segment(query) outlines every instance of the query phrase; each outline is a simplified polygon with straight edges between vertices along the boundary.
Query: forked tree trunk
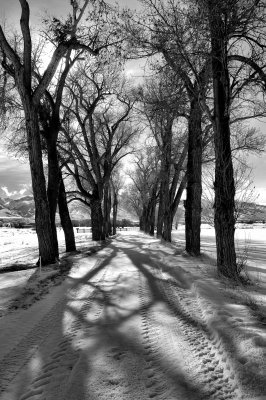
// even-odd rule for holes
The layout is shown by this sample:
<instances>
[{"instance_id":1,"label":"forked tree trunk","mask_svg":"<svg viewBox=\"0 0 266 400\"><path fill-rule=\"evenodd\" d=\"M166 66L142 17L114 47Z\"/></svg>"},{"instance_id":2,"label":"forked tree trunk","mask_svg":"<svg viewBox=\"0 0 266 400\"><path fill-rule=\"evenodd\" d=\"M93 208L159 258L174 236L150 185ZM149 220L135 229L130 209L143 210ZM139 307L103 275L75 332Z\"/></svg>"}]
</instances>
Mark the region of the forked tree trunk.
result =
<instances>
[{"instance_id":1,"label":"forked tree trunk","mask_svg":"<svg viewBox=\"0 0 266 400\"><path fill-rule=\"evenodd\" d=\"M91 200L90 202L91 206L91 215L92 235L92 239L93 241L97 241L104 240L105 238L104 226L104 222L102 210L102 206L101 201L97 195L94 195Z\"/></svg>"},{"instance_id":2,"label":"forked tree trunk","mask_svg":"<svg viewBox=\"0 0 266 400\"><path fill-rule=\"evenodd\" d=\"M185 203L185 225L186 247L186 251L191 255L197 256L200 255L200 237L201 215L202 176L202 132L201 125L202 113L198 99L192 99L190 106L191 105L188 128L188 151L187 174L187 195Z\"/></svg>"},{"instance_id":3,"label":"forked tree trunk","mask_svg":"<svg viewBox=\"0 0 266 400\"><path fill-rule=\"evenodd\" d=\"M75 240L74 231L72 223L69 212L66 196L65 188L63 180L61 174L61 170L60 173L60 183L58 199L59 213L62 227L64 232L66 252L69 252L76 251L76 247Z\"/></svg>"},{"instance_id":4,"label":"forked tree trunk","mask_svg":"<svg viewBox=\"0 0 266 400\"><path fill-rule=\"evenodd\" d=\"M215 179L214 188L215 192L214 219L216 236L217 256L217 267L219 272L223 275L230 278L237 278L238 274L236 260L236 256L234 239L235 225L235 219L234 215L235 207L235 203L234 199L235 193L235 187L233 173L233 169L230 140L230 81L228 69L227 52L227 37L219 8L214 0L209 0L209 19L211 36L212 54L213 87L214 93L214 106L215 128L214 132L215 154Z\"/></svg>"},{"instance_id":5,"label":"forked tree trunk","mask_svg":"<svg viewBox=\"0 0 266 400\"><path fill-rule=\"evenodd\" d=\"M37 110L35 110L33 106L29 106L25 112L29 158L32 182L32 186L35 205L35 219L39 248L39 255L41 258L42 265L46 265L55 262L58 254L58 252L51 226L49 205L47 197L45 177L43 167L39 128L38 121L38 115Z\"/></svg>"}]
</instances>

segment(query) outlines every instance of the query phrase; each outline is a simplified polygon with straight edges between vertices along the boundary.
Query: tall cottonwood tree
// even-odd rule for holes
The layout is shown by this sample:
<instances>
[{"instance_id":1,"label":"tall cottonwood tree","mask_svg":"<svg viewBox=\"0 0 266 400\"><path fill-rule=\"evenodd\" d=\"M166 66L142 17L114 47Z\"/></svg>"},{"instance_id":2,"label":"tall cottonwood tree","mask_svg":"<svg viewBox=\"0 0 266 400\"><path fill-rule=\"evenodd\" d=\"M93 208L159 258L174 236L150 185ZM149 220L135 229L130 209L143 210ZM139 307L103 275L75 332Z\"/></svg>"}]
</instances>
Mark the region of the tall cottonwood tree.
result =
<instances>
[{"instance_id":1,"label":"tall cottonwood tree","mask_svg":"<svg viewBox=\"0 0 266 400\"><path fill-rule=\"evenodd\" d=\"M230 78L230 71L229 54L233 54L241 48L240 41L242 38L244 43L246 37L256 18L256 11L259 1L249 1L244 4L240 4L240 2L207 0L206 2L200 3L200 7L204 16L204 6L207 11L207 24L211 47L212 78L213 84L214 114L214 134L215 156L215 176L214 189L215 193L214 214L214 219L216 235L217 259L217 263L218 271L227 277L236 279L239 273L237 265L234 239L235 225L235 187L232 158L231 143L231 132L230 123L232 100L232 88ZM250 82L248 78L244 86ZM253 82L254 75L250 77Z\"/></svg>"},{"instance_id":2,"label":"tall cottonwood tree","mask_svg":"<svg viewBox=\"0 0 266 400\"><path fill-rule=\"evenodd\" d=\"M68 210L66 199L65 188L59 163L57 145L58 136L60 131L61 123L61 115L60 111L62 102L63 93L67 76L72 66L74 65L76 57L71 58L71 50L66 54L64 66L58 74L56 81L56 88L53 86L46 89L43 98L40 103L39 110L40 132L45 140L48 166L47 189L47 195L49 207L51 227L53 236L53 240L58 256L59 254L57 236L56 225L55 221L57 206L59 207L59 213L65 236L66 250L67 252L76 250L75 240L73 228ZM35 73L38 77L40 79L39 75Z\"/></svg>"},{"instance_id":3,"label":"tall cottonwood tree","mask_svg":"<svg viewBox=\"0 0 266 400\"><path fill-rule=\"evenodd\" d=\"M59 202L59 191L64 190L64 183L60 184L62 178L60 169L58 164L57 147L57 139L61 121L60 118L60 107L65 80L70 67L75 60L70 61L70 52L57 75L56 81L46 89L38 110L40 130L44 157L47 162L47 192L50 214L50 218L53 235L53 241L58 254L58 247L55 217L57 206L64 209L64 212L59 212L62 226L64 230L66 246L66 251L75 251L75 239L72 225L68 210L67 203L64 204L65 194L61 193ZM23 114L23 108L18 95L10 76L7 83L1 87L7 91L9 87L9 94L2 97L6 110L4 116L6 117L1 125L3 125L5 141L8 151L26 159L28 155L25 121ZM34 70L34 76L37 80L41 80L41 76L38 71L38 65L41 61L34 54L38 54L40 46L44 44L42 41L33 51L33 57L35 61Z\"/></svg>"}]
</instances>

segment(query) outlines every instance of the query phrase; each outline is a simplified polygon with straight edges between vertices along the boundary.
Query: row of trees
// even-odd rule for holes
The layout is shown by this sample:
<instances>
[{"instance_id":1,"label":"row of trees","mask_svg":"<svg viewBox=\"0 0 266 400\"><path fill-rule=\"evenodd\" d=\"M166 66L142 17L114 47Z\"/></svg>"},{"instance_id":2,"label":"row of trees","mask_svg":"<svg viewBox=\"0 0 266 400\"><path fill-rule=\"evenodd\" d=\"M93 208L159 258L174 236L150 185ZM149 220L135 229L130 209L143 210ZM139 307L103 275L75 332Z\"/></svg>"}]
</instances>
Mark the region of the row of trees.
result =
<instances>
[{"instance_id":1,"label":"row of trees","mask_svg":"<svg viewBox=\"0 0 266 400\"><path fill-rule=\"evenodd\" d=\"M78 199L91 208L92 236L93 240L103 240L111 231L110 209L111 205L110 197L113 193L113 230L116 225L117 202L116 198L119 184L115 175L115 169L120 161L126 154L126 149L138 131L137 123L133 125L131 113L135 100L131 90L122 75L121 40L113 23L109 8L104 2L70 1L72 11L63 22L55 18L46 19L41 39L34 37L30 29L30 10L27 0L21 0L21 17L20 22L21 34L9 34L0 26L1 65L2 125L11 135L12 147L17 146L18 151L26 151L29 157L35 206L36 229L39 243L39 252L43 265L53 263L58 257L58 246L55 219L56 211L58 206L62 226L65 232L66 252L75 250L74 234L67 202ZM44 54L51 50L51 57L46 68ZM72 187L67 195L65 185Z\"/></svg>"},{"instance_id":2,"label":"row of trees","mask_svg":"<svg viewBox=\"0 0 266 400\"><path fill-rule=\"evenodd\" d=\"M215 175L213 188L215 193L214 208L214 222L216 234L217 264L219 272L230 278L237 278L239 271L237 264L234 241L235 223L235 186L233 164L233 150L257 150L257 144L263 148L263 143L252 129L247 129L240 123L248 119L265 115L264 109L265 77L264 71L265 51L265 3L259 0L235 1L194 0L186 2L143 0L144 7L139 18L129 11L125 25L134 44L133 57L151 57L156 63L154 68L164 83L166 78L161 75L162 71L170 71L170 90L164 92L164 100L169 103L164 110L160 107L164 119L160 126L158 112L152 123L160 130L162 142L158 143L156 129L152 129L157 143L160 163L159 180L155 185L161 185L159 192L158 235L170 240L169 233L174 194L176 175L179 179L181 192L186 181L187 194L185 204L186 242L186 251L192 255L200 255L200 239L202 184L202 167L209 157L215 159ZM187 140L179 150L180 158L176 159L177 154L176 149L172 151L174 130L178 123L172 121L186 118ZM186 167L181 177L177 171L182 167L182 148L185 152L187 147ZM146 202L144 214L148 216L153 213L153 203ZM148 170L138 165L138 175L144 177ZM238 141L236 147L232 149L232 132ZM175 83L179 87L178 92L173 93ZM153 196L153 185L148 199ZM171 114L174 108L175 115ZM151 207L149 212L146 207Z\"/></svg>"},{"instance_id":3,"label":"row of trees","mask_svg":"<svg viewBox=\"0 0 266 400\"><path fill-rule=\"evenodd\" d=\"M264 116L264 99L266 76L264 72L265 42L265 6L263 0L191 0L184 2L156 0L141 0L142 8L139 13L111 8L102 1L70 1L72 12L64 22L54 18L46 20L41 40L32 36L29 24L30 11L27 0L21 0L21 35L8 35L4 28L0 26L2 122L6 124L7 116L15 127L12 142L17 142L29 155L36 212L36 227L39 243L40 255L44 264L52 263L59 256L54 216L58 207L65 234L67 251L75 249L74 235L66 201L80 200L91 209L93 240L102 240L112 232L110 214L112 206L114 229L117 210L117 194L121 186L118 172L121 159L130 152L141 130L144 151L138 150L135 173L131 173L135 188L129 189L129 197L140 217L141 230L154 234L156 206L158 208L157 235L170 242L174 217L183 192L186 187L185 216L187 253L196 256L200 254L200 237L203 166L208 162L215 161L214 201L214 220L216 235L218 270L225 276L236 278L238 274L234 242L235 220L235 186L233 164L233 152L263 148L263 141L254 130L244 127L245 119ZM135 87L123 77L124 60L144 58L149 60L148 77ZM51 49L51 58L46 68L43 63L42 52ZM47 176L45 176L44 160L47 165Z\"/></svg>"}]
</instances>

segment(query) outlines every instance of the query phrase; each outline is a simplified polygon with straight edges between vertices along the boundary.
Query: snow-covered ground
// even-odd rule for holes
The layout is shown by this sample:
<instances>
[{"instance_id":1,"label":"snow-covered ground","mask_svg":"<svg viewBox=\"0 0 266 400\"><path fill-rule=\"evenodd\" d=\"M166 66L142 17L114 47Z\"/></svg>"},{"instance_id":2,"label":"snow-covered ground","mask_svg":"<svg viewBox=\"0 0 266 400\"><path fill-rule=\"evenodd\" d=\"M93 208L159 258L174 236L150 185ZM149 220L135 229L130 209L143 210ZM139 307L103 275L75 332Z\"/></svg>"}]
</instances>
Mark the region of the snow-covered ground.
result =
<instances>
[{"instance_id":1,"label":"snow-covered ground","mask_svg":"<svg viewBox=\"0 0 266 400\"><path fill-rule=\"evenodd\" d=\"M235 287L225 280L217 277L213 259L213 231L203 228L203 256L196 259L187 256L183 251L184 232L180 229L174 236L175 244L169 245L135 231L119 232L117 238L96 253L91 251L95 245L87 234L76 234L82 252L62 258L62 266L68 266L66 279L62 282L50 279L58 273L59 265L41 270L35 269L0 274L0 298L3 312L0 321L0 400L142 400L257 399L266 399L266 334L265 281L266 265L262 259L264 230L257 235L249 237L249 245L258 257L248 262L247 272L257 279L245 287ZM12 238L6 233L2 239L9 248L9 254L15 261L18 250L25 255L24 264L36 258L36 244L25 234L25 243L20 233L14 234L15 249L10 242ZM10 299L4 298L11 286ZM9 258L2 256L2 261Z\"/></svg>"}]
</instances>

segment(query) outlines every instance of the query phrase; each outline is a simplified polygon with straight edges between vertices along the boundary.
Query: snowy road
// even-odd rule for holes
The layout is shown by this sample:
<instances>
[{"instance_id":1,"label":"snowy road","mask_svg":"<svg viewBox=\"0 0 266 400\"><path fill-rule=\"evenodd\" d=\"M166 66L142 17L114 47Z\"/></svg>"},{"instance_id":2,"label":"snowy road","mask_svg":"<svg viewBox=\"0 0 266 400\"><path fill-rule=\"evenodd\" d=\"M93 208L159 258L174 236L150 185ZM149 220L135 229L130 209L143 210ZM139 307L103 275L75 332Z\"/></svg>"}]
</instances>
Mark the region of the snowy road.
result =
<instances>
[{"instance_id":1,"label":"snowy road","mask_svg":"<svg viewBox=\"0 0 266 400\"><path fill-rule=\"evenodd\" d=\"M0 344L0 400L144 400L153 399L157 400L252 399L243 395L243 386L235 367L230 350L217 330L211 326L209 317L215 314L210 303L194 289L198 271L190 265L190 272L186 271L188 260L184 259L182 265L170 262L175 252L147 236L128 233L115 240L106 248L91 256L77 255L73 257L73 267L67 280L44 298L26 310L19 310L1 319ZM227 311L225 306L219 312L223 321L223 328L230 334L229 320L234 322L234 330L246 321Z\"/></svg>"}]
</instances>

